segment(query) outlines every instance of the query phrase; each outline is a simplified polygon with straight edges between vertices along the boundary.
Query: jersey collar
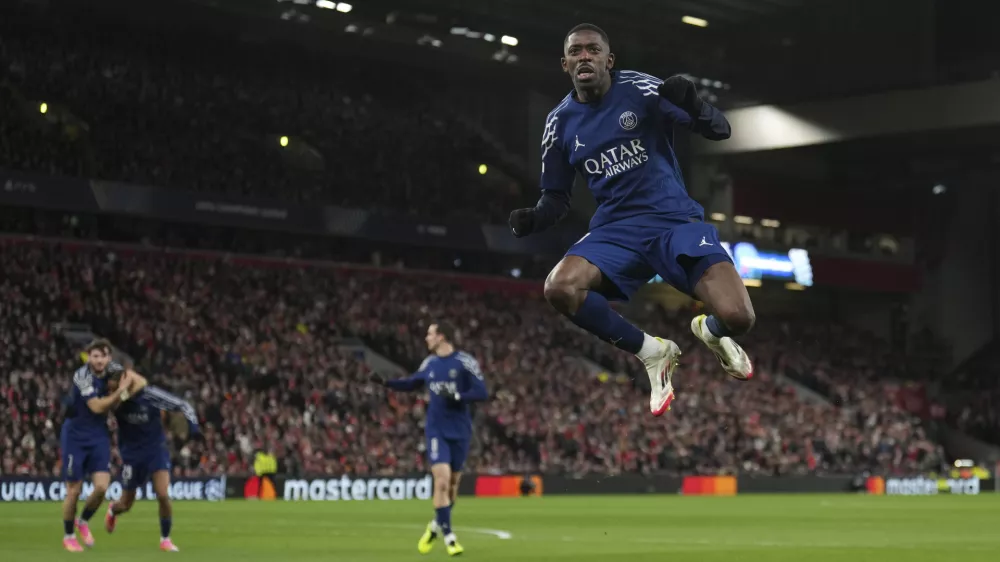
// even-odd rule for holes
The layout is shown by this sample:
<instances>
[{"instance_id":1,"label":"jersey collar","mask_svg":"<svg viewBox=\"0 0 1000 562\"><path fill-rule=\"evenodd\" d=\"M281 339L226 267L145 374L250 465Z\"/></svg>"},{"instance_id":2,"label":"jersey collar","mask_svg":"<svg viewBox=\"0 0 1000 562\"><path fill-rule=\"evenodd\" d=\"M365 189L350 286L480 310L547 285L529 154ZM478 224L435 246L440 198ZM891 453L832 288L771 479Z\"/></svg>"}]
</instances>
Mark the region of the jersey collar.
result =
<instances>
[{"instance_id":1,"label":"jersey collar","mask_svg":"<svg viewBox=\"0 0 1000 562\"><path fill-rule=\"evenodd\" d=\"M602 107L611 96L615 88L618 81L618 72L613 70L610 72L611 80L611 85L609 89L599 101L595 102L582 102L577 99L577 92L575 88L571 91L570 96L573 102L579 105L594 109Z\"/></svg>"}]
</instances>

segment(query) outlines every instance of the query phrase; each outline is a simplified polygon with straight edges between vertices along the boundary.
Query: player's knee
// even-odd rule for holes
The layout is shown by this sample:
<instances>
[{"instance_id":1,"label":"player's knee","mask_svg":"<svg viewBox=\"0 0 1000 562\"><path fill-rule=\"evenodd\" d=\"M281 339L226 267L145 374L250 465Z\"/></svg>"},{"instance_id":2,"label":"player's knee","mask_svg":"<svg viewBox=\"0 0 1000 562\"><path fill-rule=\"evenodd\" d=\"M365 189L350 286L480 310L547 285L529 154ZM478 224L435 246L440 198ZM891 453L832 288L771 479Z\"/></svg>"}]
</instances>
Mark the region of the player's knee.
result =
<instances>
[{"instance_id":1,"label":"player's knee","mask_svg":"<svg viewBox=\"0 0 1000 562\"><path fill-rule=\"evenodd\" d=\"M574 315L586 297L588 290L600 282L600 270L585 260L575 256L569 256L562 261L551 271L546 279L544 287L544 294L547 301L563 315Z\"/></svg>"},{"instance_id":2,"label":"player's knee","mask_svg":"<svg viewBox=\"0 0 1000 562\"><path fill-rule=\"evenodd\" d=\"M445 496L449 495L450 489L450 478L434 478L434 494L441 496Z\"/></svg>"},{"instance_id":3,"label":"player's knee","mask_svg":"<svg viewBox=\"0 0 1000 562\"><path fill-rule=\"evenodd\" d=\"M439 495L445 496L449 495L450 491L450 485L448 481L444 480L437 480L434 484L435 493Z\"/></svg>"},{"instance_id":4,"label":"player's knee","mask_svg":"<svg viewBox=\"0 0 1000 562\"><path fill-rule=\"evenodd\" d=\"M106 493L108 488L108 484L101 482L99 483L94 483L93 488L92 494L98 497L103 497Z\"/></svg>"},{"instance_id":5,"label":"player's knee","mask_svg":"<svg viewBox=\"0 0 1000 562\"><path fill-rule=\"evenodd\" d=\"M544 295L547 301L557 310L561 313L567 315L575 313L580 305L580 297L583 293L579 290L570 278L556 274L557 275L550 275L546 280L544 287Z\"/></svg>"},{"instance_id":6,"label":"player's knee","mask_svg":"<svg viewBox=\"0 0 1000 562\"><path fill-rule=\"evenodd\" d=\"M723 322L733 336L740 336L750 332L755 323L755 313L751 306L742 305L725 308L716 312L716 316Z\"/></svg>"}]
</instances>

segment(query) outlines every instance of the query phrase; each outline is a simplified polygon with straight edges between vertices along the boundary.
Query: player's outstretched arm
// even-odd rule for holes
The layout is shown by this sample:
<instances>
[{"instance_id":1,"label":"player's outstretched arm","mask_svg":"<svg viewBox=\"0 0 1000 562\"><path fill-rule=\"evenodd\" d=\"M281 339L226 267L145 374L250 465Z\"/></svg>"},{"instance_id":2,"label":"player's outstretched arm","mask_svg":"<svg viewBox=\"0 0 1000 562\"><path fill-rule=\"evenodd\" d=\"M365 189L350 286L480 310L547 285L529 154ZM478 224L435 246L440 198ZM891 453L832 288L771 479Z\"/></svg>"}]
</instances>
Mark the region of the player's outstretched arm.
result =
<instances>
[{"instance_id":1,"label":"player's outstretched arm","mask_svg":"<svg viewBox=\"0 0 1000 562\"><path fill-rule=\"evenodd\" d=\"M183 413L189 424L193 433L199 433L199 421L195 410L190 403L156 386L147 386L145 389L145 395L156 408L165 411L178 411Z\"/></svg>"},{"instance_id":2,"label":"player's outstretched arm","mask_svg":"<svg viewBox=\"0 0 1000 562\"><path fill-rule=\"evenodd\" d=\"M423 388L426 380L421 372L417 372L409 377L397 379L387 380L378 373L374 373L369 376L370 381L395 391L403 391L401 392L415 391Z\"/></svg>"},{"instance_id":3,"label":"player's outstretched arm","mask_svg":"<svg viewBox=\"0 0 1000 562\"><path fill-rule=\"evenodd\" d=\"M662 107L668 118L678 124L686 125L693 131L710 140L725 140L731 136L731 126L722 111L702 100L698 95L696 85L691 81L681 76L673 76L668 78L659 86L658 90L660 97L674 107Z\"/></svg>"}]
</instances>

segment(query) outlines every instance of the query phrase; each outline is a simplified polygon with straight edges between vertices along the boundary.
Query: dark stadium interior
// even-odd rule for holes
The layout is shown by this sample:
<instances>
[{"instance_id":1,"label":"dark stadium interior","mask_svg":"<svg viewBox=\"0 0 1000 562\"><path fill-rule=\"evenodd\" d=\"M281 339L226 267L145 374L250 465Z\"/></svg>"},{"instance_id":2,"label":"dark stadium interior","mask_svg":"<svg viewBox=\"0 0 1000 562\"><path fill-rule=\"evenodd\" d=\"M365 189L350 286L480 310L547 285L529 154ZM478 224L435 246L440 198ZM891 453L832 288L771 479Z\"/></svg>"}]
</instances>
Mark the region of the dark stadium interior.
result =
<instances>
[{"instance_id":1,"label":"dark stadium interior","mask_svg":"<svg viewBox=\"0 0 1000 562\"><path fill-rule=\"evenodd\" d=\"M355 5L311 0L172 0L161 2L14 0L0 3L0 458L0 480L59 477L62 406L88 336L107 337L135 370L194 404L205 431L202 439L170 431L174 477L252 476L257 452L274 452L282 478L391 477L428 472L423 432L425 396L385 393L368 379L374 368L413 372L428 353L423 336L435 318L457 323L460 347L479 359L491 397L475 408L475 437L467 474L537 474L562 478L735 476L739 478L938 478L971 461L991 490L1000 472L1000 115L1000 3L971 0L715 0L695 1L356 0ZM569 246L585 234L595 203L578 181L569 218L543 236L514 239L507 224L510 211L538 201L539 140L546 114L572 87L557 66L561 37L583 20L606 29L621 66L664 76L683 74L745 134L714 146L680 137L675 146L689 191L725 242L774 264L739 268L756 310L757 326L739 342L755 360L755 378L744 385L728 379L688 327L703 305L657 281L615 309L646 332L675 340L684 351L675 384L678 400L663 419L645 411L649 387L641 362L579 329L545 303L541 283ZM689 13L707 20L707 28L682 22Z\"/></svg>"}]
</instances>

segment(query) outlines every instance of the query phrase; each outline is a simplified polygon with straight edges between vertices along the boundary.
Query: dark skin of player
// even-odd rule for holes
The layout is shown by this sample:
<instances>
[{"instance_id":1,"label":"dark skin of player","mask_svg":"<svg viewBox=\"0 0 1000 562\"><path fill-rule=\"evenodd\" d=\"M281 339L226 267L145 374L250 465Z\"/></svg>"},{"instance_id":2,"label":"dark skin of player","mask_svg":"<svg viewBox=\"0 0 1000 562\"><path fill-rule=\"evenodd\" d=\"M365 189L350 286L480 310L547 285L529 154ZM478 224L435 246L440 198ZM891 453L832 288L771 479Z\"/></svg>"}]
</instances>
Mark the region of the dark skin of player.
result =
<instances>
[{"instance_id":1,"label":"dark skin of player","mask_svg":"<svg viewBox=\"0 0 1000 562\"><path fill-rule=\"evenodd\" d=\"M566 40L560 66L573 80L577 100L586 103L593 103L601 100L611 87L615 57L599 33L588 30L572 33ZM709 313L713 314L736 336L748 333L755 323L755 314L746 288L732 263L722 262L710 266L695 285L693 296L706 305ZM614 293L614 285L603 276L599 268L580 256L566 256L552 269L545 282L544 293L548 302L563 315L570 316L576 314L590 290L606 295Z\"/></svg>"},{"instance_id":2,"label":"dark skin of player","mask_svg":"<svg viewBox=\"0 0 1000 562\"><path fill-rule=\"evenodd\" d=\"M614 68L615 56L599 34L593 31L579 31L569 36L564 47L564 55L561 59L561 64L563 71L569 74L574 85L577 100L586 103L598 102L610 90L612 82L611 70Z\"/></svg>"}]
</instances>

